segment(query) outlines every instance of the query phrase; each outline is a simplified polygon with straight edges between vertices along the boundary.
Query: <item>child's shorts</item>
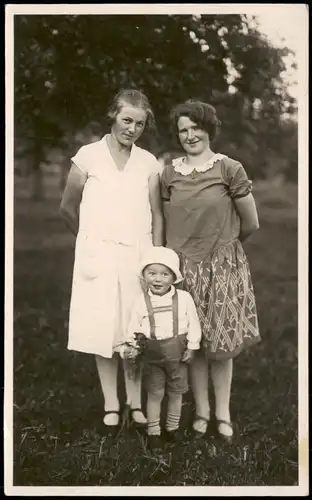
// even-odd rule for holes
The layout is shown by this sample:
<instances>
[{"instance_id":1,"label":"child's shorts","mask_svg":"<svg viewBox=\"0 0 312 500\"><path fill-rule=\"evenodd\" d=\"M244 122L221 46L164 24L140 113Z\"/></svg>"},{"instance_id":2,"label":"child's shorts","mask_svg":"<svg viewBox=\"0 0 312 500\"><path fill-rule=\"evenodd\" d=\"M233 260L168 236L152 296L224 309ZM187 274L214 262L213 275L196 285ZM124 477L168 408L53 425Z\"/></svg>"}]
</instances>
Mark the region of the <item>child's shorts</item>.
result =
<instances>
[{"instance_id":1,"label":"child's shorts","mask_svg":"<svg viewBox=\"0 0 312 500\"><path fill-rule=\"evenodd\" d=\"M188 392L188 368L186 363L180 362L186 347L186 335L179 335L178 337L174 337L167 339L159 340L149 339L147 350L145 354L146 366L146 373L143 379L148 392L153 393L158 391L166 387L168 392L178 393L182 394Z\"/></svg>"}]
</instances>

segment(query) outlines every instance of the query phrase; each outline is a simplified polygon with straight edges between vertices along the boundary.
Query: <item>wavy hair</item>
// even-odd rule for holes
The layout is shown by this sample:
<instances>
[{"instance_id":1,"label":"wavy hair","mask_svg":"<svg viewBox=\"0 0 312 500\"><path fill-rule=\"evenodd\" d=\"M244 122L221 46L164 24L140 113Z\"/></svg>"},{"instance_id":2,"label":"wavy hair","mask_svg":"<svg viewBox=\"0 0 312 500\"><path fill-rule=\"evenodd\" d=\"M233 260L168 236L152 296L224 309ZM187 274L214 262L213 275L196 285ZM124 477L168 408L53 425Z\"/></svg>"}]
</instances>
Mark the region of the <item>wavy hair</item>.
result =
<instances>
[{"instance_id":1,"label":"wavy hair","mask_svg":"<svg viewBox=\"0 0 312 500\"><path fill-rule=\"evenodd\" d=\"M189 99L183 103L176 105L172 110L170 114L170 119L171 129L174 137L180 144L177 125L180 117L187 117L208 133L210 141L214 139L221 124L217 116L215 108L210 104L197 100Z\"/></svg>"}]
</instances>

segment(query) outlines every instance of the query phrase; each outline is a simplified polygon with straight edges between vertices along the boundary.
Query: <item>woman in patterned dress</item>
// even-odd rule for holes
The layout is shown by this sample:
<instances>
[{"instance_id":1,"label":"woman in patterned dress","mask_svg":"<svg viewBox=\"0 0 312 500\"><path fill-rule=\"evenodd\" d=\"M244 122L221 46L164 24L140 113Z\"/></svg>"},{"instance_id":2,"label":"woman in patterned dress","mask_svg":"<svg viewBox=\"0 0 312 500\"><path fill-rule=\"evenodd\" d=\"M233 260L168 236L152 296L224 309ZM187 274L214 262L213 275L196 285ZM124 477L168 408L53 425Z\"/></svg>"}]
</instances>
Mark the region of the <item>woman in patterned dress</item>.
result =
<instances>
[{"instance_id":1,"label":"woman in patterned dress","mask_svg":"<svg viewBox=\"0 0 312 500\"><path fill-rule=\"evenodd\" d=\"M202 347L191 366L191 380L196 409L193 431L198 438L205 435L211 418L208 394L208 369L210 365L216 405L215 418L218 434L227 441L232 441L233 429L230 413L230 400L233 364L233 359L246 348L260 342L255 297L248 262L241 243L259 227L257 212L251 189L251 184L242 165L237 161L222 154L215 154L210 147L219 123L215 109L208 104L198 101L189 100L172 109L171 121L175 134L185 152L185 156L176 159L164 169L161 179L161 194L164 204L166 232L166 244L180 255L182 273L184 277L183 288L190 292L196 304L202 330Z\"/></svg>"},{"instance_id":2,"label":"woman in patterned dress","mask_svg":"<svg viewBox=\"0 0 312 500\"><path fill-rule=\"evenodd\" d=\"M103 421L107 432L115 434L120 423L120 406L117 393L118 351L124 336L133 304L141 291L140 281L137 269L145 249L163 244L163 220L159 184L160 165L152 154L134 144L148 126L153 125L154 117L147 96L136 90L125 90L116 95L108 111L111 132L100 140L81 147L74 157L61 203L61 213L76 238L75 257L69 319L69 333L68 348L78 351L95 355L96 362L105 404ZM133 421L138 424L146 425L146 420L141 410L141 381L140 376L134 384L125 371L126 393Z\"/></svg>"}]
</instances>

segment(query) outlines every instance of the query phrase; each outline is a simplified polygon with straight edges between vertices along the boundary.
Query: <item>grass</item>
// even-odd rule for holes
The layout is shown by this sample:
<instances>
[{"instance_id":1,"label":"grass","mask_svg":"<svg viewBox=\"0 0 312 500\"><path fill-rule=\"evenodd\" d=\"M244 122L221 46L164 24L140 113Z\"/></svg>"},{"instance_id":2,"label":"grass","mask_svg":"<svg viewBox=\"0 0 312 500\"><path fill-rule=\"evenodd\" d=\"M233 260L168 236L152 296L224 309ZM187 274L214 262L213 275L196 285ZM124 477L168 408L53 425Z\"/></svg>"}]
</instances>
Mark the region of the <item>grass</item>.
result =
<instances>
[{"instance_id":1,"label":"grass","mask_svg":"<svg viewBox=\"0 0 312 500\"><path fill-rule=\"evenodd\" d=\"M146 450L144 437L132 428L125 428L115 440L102 435L100 427L103 409L103 401L93 356L67 351L67 327L74 243L58 216L58 199L52 196L45 202L32 202L25 197L15 197L14 294L14 486L151 486L203 486L253 486L298 485L297 378L297 202L295 186L277 187L259 184L254 191L259 211L261 229L245 245L251 268L255 288L262 339L260 344L239 356L235 362L231 406L232 416L238 429L237 436L232 446L223 445L214 437L199 443L189 442L187 431L183 443L178 446L169 445L162 456L154 457ZM186 427L193 413L192 396L188 394L183 405L182 425ZM120 382L121 399L125 391Z\"/></svg>"}]
</instances>

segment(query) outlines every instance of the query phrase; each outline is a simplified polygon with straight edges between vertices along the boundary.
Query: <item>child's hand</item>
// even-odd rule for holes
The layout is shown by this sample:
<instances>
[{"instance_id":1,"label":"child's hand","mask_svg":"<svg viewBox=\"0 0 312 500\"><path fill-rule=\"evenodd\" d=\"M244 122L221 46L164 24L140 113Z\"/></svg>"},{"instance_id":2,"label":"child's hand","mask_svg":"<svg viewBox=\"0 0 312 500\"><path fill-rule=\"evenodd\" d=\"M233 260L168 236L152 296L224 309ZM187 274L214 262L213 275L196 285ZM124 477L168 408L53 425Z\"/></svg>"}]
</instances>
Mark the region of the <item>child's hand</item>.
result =
<instances>
[{"instance_id":1,"label":"child's hand","mask_svg":"<svg viewBox=\"0 0 312 500\"><path fill-rule=\"evenodd\" d=\"M194 357L195 353L195 351L187 348L183 354L182 359L181 357L181 362L188 363L190 363Z\"/></svg>"}]
</instances>

